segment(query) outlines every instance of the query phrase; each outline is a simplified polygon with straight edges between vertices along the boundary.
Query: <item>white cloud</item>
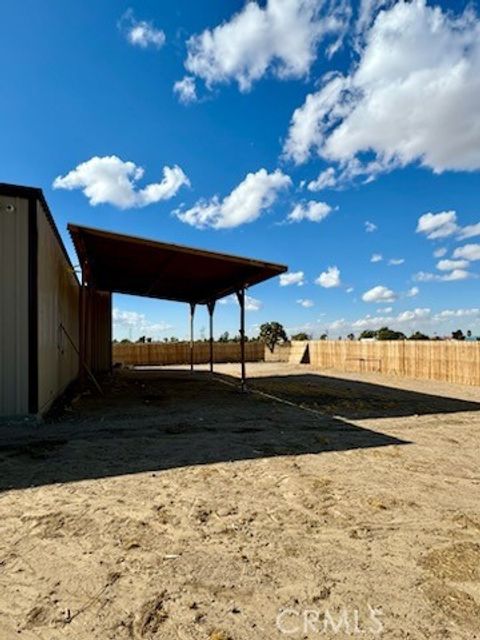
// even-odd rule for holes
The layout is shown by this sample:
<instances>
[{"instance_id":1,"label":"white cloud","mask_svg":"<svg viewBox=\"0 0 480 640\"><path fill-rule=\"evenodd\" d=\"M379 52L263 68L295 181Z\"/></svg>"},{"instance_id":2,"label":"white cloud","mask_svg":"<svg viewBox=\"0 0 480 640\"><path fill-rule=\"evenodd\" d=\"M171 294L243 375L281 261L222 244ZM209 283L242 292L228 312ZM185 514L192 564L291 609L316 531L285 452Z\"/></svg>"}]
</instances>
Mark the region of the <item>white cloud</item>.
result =
<instances>
[{"instance_id":1,"label":"white cloud","mask_svg":"<svg viewBox=\"0 0 480 640\"><path fill-rule=\"evenodd\" d=\"M155 323L147 321L145 314L143 314L133 311L120 310L119 308L112 308L112 321L115 334L126 329L136 333L136 335L145 334L149 337L155 337L159 334L169 330L173 328L173 326L163 321Z\"/></svg>"},{"instance_id":2,"label":"white cloud","mask_svg":"<svg viewBox=\"0 0 480 640\"><path fill-rule=\"evenodd\" d=\"M371 302L378 303L382 302L386 303L390 302L394 302L398 297L396 293L390 289L382 285L378 285L365 292L362 296L362 300L366 302Z\"/></svg>"},{"instance_id":3,"label":"white cloud","mask_svg":"<svg viewBox=\"0 0 480 640\"><path fill-rule=\"evenodd\" d=\"M369 221L365 221L365 231L369 233L376 231L378 229L377 225Z\"/></svg>"},{"instance_id":4,"label":"white cloud","mask_svg":"<svg viewBox=\"0 0 480 640\"><path fill-rule=\"evenodd\" d=\"M308 201L310 202L297 204L287 217L287 220L291 222L299 222L303 220L308 220L314 222L319 222L326 218L332 212L332 207L325 202L315 201Z\"/></svg>"},{"instance_id":5,"label":"white cloud","mask_svg":"<svg viewBox=\"0 0 480 640\"><path fill-rule=\"evenodd\" d=\"M135 326L140 325L145 322L145 315L130 311L124 311L117 308L112 308L112 320L113 324L121 326Z\"/></svg>"},{"instance_id":6,"label":"white cloud","mask_svg":"<svg viewBox=\"0 0 480 640\"><path fill-rule=\"evenodd\" d=\"M457 237L460 239L467 239L473 237L480 236L480 222L475 224L464 226L459 232Z\"/></svg>"},{"instance_id":7,"label":"white cloud","mask_svg":"<svg viewBox=\"0 0 480 640\"><path fill-rule=\"evenodd\" d=\"M130 8L122 17L119 22L119 27L124 33L129 43L144 49L150 46L159 49L164 45L166 40L164 32L154 26L152 22L142 21L136 20L133 12Z\"/></svg>"},{"instance_id":8,"label":"white cloud","mask_svg":"<svg viewBox=\"0 0 480 640\"><path fill-rule=\"evenodd\" d=\"M446 255L447 251L448 250L444 247L442 247L437 249L433 252L433 256L436 258L440 258Z\"/></svg>"},{"instance_id":9,"label":"white cloud","mask_svg":"<svg viewBox=\"0 0 480 640\"><path fill-rule=\"evenodd\" d=\"M330 288L339 287L341 284L340 271L337 266L328 267L326 271L321 273L315 281L315 283L325 288Z\"/></svg>"},{"instance_id":10,"label":"white cloud","mask_svg":"<svg viewBox=\"0 0 480 640\"><path fill-rule=\"evenodd\" d=\"M437 214L429 213L424 214L419 218L416 231L419 233L423 233L430 239L434 239L443 238L454 235L460 240L474 237L480 235L480 223L460 227L457 222L457 215L455 210L438 212ZM441 257L446 254L446 248L439 248L434 253L434 257Z\"/></svg>"},{"instance_id":11,"label":"white cloud","mask_svg":"<svg viewBox=\"0 0 480 640\"><path fill-rule=\"evenodd\" d=\"M435 239L448 237L456 233L458 229L458 226L456 220L456 212L452 210L440 212L435 214L430 212L422 215L418 220L416 232L425 234L428 239Z\"/></svg>"},{"instance_id":12,"label":"white cloud","mask_svg":"<svg viewBox=\"0 0 480 640\"><path fill-rule=\"evenodd\" d=\"M383 313L390 314L393 310L393 308L391 307L387 307L383 308L377 309L377 313Z\"/></svg>"},{"instance_id":13,"label":"white cloud","mask_svg":"<svg viewBox=\"0 0 480 640\"><path fill-rule=\"evenodd\" d=\"M263 307L263 303L259 300L249 296L245 294L245 311L258 311ZM232 304L240 305L239 304L236 294L232 294L219 300L219 303L223 305Z\"/></svg>"},{"instance_id":14,"label":"white cloud","mask_svg":"<svg viewBox=\"0 0 480 640\"><path fill-rule=\"evenodd\" d=\"M480 319L480 308L448 309L432 314L431 309L427 308L415 308L417 309L403 311L395 315L391 315L390 311L385 308L381 315L374 316L369 315L350 321L343 318L330 323L327 328L332 332L361 331L365 329L378 329L384 326L388 326L391 328L406 331L414 331L420 326L429 327L430 331L437 329L445 331L452 320L455 324L460 319L464 318L469 319ZM450 327L455 329L459 327L452 323Z\"/></svg>"},{"instance_id":15,"label":"white cloud","mask_svg":"<svg viewBox=\"0 0 480 640\"><path fill-rule=\"evenodd\" d=\"M374 255L373 253L370 259L370 262L375 263L381 262L383 260L383 256L381 254L375 253Z\"/></svg>"},{"instance_id":16,"label":"white cloud","mask_svg":"<svg viewBox=\"0 0 480 640\"><path fill-rule=\"evenodd\" d=\"M297 302L300 305L305 308L310 308L314 306L314 304L313 300L309 299L298 299Z\"/></svg>"},{"instance_id":17,"label":"white cloud","mask_svg":"<svg viewBox=\"0 0 480 640\"><path fill-rule=\"evenodd\" d=\"M348 287L346 290L347 293L352 293L354 291L354 287Z\"/></svg>"},{"instance_id":18,"label":"white cloud","mask_svg":"<svg viewBox=\"0 0 480 640\"><path fill-rule=\"evenodd\" d=\"M389 259L388 264L390 266L398 266L404 264L405 260L402 258L391 258L393 259Z\"/></svg>"},{"instance_id":19,"label":"white cloud","mask_svg":"<svg viewBox=\"0 0 480 640\"><path fill-rule=\"evenodd\" d=\"M254 298L247 295L245 297L245 310L248 311L257 311L261 309L263 305L263 303L259 300Z\"/></svg>"},{"instance_id":20,"label":"white cloud","mask_svg":"<svg viewBox=\"0 0 480 640\"><path fill-rule=\"evenodd\" d=\"M334 167L330 167L320 173L318 177L314 180L309 182L307 188L313 192L317 192L327 188L335 187L336 183L336 173Z\"/></svg>"},{"instance_id":21,"label":"white cloud","mask_svg":"<svg viewBox=\"0 0 480 640\"><path fill-rule=\"evenodd\" d=\"M456 269L467 269L470 263L466 260L458 260L442 259L436 265L438 270L443 271L452 271Z\"/></svg>"},{"instance_id":22,"label":"white cloud","mask_svg":"<svg viewBox=\"0 0 480 640\"><path fill-rule=\"evenodd\" d=\"M461 308L455 310L447 309L442 311L435 315L435 319L463 318L464 317L480 317L480 308Z\"/></svg>"},{"instance_id":23,"label":"white cloud","mask_svg":"<svg viewBox=\"0 0 480 640\"><path fill-rule=\"evenodd\" d=\"M364 317L356 320L351 323L352 328L355 329L362 330L367 328L376 329L390 324L397 325L402 325L414 322L427 320L431 314L431 310L428 308L415 308L417 309L403 311L394 316L390 315L382 316L373 316L367 315Z\"/></svg>"},{"instance_id":24,"label":"white cloud","mask_svg":"<svg viewBox=\"0 0 480 640\"><path fill-rule=\"evenodd\" d=\"M471 261L475 261L480 260L480 244L467 244L463 246L456 248L453 254L453 257L459 259L463 259Z\"/></svg>"},{"instance_id":25,"label":"white cloud","mask_svg":"<svg viewBox=\"0 0 480 640\"><path fill-rule=\"evenodd\" d=\"M280 79L306 77L315 58L319 43L328 35L341 35L344 31L346 22L350 15L348 2L327 3L320 0L266 0L264 7L252 1L246 2L241 10L224 23L190 38L187 42L188 53L185 65L188 72L203 79L209 87L235 80L241 91L248 91L254 83L270 71Z\"/></svg>"},{"instance_id":26,"label":"white cloud","mask_svg":"<svg viewBox=\"0 0 480 640\"><path fill-rule=\"evenodd\" d=\"M192 76L185 75L183 79L178 81L174 83L173 90L175 94L177 94L178 98L181 103L186 104L192 103L197 101L196 85L195 80Z\"/></svg>"},{"instance_id":27,"label":"white cloud","mask_svg":"<svg viewBox=\"0 0 480 640\"><path fill-rule=\"evenodd\" d=\"M291 185L291 178L277 169L270 174L263 168L255 173L249 173L241 183L227 196L221 201L217 195L207 201L201 199L192 207L185 211L179 210L175 212L178 218L184 222L198 228L205 228L210 227L216 229L232 228L255 221L265 209L269 208L275 201L280 191Z\"/></svg>"},{"instance_id":28,"label":"white cloud","mask_svg":"<svg viewBox=\"0 0 480 640\"><path fill-rule=\"evenodd\" d=\"M303 105L294 112L284 150L296 163L306 162L313 150L326 161L338 163L346 180L361 174L373 177L380 172L416 162L439 173L446 170L480 170L480 22L470 8L459 16L427 4L425 0L412 0L412 2L398 2L390 9L380 12L366 37L359 59L349 75L327 74L321 88L307 97ZM361 159L364 153L372 153L373 159L364 164Z\"/></svg>"},{"instance_id":29,"label":"white cloud","mask_svg":"<svg viewBox=\"0 0 480 640\"><path fill-rule=\"evenodd\" d=\"M435 274L421 271L417 273L413 276L413 279L420 282L438 281L440 282L457 281L466 279L472 277L472 275L469 271L462 269L455 269L443 275Z\"/></svg>"},{"instance_id":30,"label":"white cloud","mask_svg":"<svg viewBox=\"0 0 480 640\"><path fill-rule=\"evenodd\" d=\"M393 0L361 0L358 12L355 28L357 34L361 35L370 28L374 18L380 9L392 3Z\"/></svg>"},{"instance_id":31,"label":"white cloud","mask_svg":"<svg viewBox=\"0 0 480 640\"><path fill-rule=\"evenodd\" d=\"M188 178L180 167L163 167L163 180L158 183L152 183L143 188L139 189L136 183L143 177L144 169L129 161L124 162L118 156L106 156L104 157L93 157L89 160L80 164L64 176L58 176L53 183L54 189L64 189L68 190L81 189L92 206L107 203L122 209L143 207L160 201L172 198L183 185L190 185Z\"/></svg>"},{"instance_id":32,"label":"white cloud","mask_svg":"<svg viewBox=\"0 0 480 640\"><path fill-rule=\"evenodd\" d=\"M279 283L281 287L293 285L302 286L304 283L304 271L299 271L297 272L290 272L281 274L279 278Z\"/></svg>"},{"instance_id":33,"label":"white cloud","mask_svg":"<svg viewBox=\"0 0 480 640\"><path fill-rule=\"evenodd\" d=\"M418 295L420 291L420 290L418 287L414 286L407 291L406 294L407 297L414 297Z\"/></svg>"}]
</instances>

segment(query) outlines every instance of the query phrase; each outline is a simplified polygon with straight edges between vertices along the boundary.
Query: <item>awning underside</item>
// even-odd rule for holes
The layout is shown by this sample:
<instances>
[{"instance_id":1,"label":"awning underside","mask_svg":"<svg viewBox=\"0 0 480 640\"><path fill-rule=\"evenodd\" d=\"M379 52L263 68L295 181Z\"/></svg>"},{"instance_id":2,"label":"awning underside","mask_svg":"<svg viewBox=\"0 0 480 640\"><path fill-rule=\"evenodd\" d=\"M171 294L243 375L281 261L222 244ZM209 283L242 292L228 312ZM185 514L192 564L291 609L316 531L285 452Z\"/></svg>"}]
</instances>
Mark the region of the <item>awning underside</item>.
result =
<instances>
[{"instance_id":1,"label":"awning underside","mask_svg":"<svg viewBox=\"0 0 480 640\"><path fill-rule=\"evenodd\" d=\"M285 272L287 266L170 244L69 224L68 228L89 285L101 290L199 304L210 302L235 292L241 288L253 285Z\"/></svg>"}]
</instances>

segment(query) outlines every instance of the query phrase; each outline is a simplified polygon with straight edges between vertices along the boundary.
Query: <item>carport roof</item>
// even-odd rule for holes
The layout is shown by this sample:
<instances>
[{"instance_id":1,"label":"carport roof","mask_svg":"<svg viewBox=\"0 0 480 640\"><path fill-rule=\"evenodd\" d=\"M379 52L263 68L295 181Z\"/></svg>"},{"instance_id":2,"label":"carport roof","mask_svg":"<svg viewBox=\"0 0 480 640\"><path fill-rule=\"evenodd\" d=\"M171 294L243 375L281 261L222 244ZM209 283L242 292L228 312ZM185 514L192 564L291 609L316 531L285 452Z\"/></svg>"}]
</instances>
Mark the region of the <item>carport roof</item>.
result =
<instances>
[{"instance_id":1,"label":"carport roof","mask_svg":"<svg viewBox=\"0 0 480 640\"><path fill-rule=\"evenodd\" d=\"M262 261L130 236L68 223L68 228L88 283L100 290L199 304L207 303L233 293L239 289L259 283L287 271L287 266Z\"/></svg>"}]
</instances>

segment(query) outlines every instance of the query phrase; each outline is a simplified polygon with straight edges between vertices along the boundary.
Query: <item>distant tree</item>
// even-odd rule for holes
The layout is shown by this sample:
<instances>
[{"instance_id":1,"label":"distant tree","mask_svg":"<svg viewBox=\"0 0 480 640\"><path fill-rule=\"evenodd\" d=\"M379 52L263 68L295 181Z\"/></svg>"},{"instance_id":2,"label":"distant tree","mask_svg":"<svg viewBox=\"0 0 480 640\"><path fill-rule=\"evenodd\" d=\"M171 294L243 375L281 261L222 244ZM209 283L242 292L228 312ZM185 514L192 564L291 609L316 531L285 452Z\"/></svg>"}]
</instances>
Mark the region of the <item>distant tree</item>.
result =
<instances>
[{"instance_id":1,"label":"distant tree","mask_svg":"<svg viewBox=\"0 0 480 640\"><path fill-rule=\"evenodd\" d=\"M430 337L427 335L417 330L413 333L411 335L408 339L411 340L430 340Z\"/></svg>"},{"instance_id":2,"label":"distant tree","mask_svg":"<svg viewBox=\"0 0 480 640\"><path fill-rule=\"evenodd\" d=\"M260 327L259 331L259 335L262 340L267 346L272 353L276 345L282 342L288 341L288 338L284 328L280 323L273 321L274 322L263 323Z\"/></svg>"},{"instance_id":3,"label":"distant tree","mask_svg":"<svg viewBox=\"0 0 480 640\"><path fill-rule=\"evenodd\" d=\"M381 327L377 332L376 336L378 340L405 340L407 336L401 332L392 330L387 327Z\"/></svg>"},{"instance_id":4,"label":"distant tree","mask_svg":"<svg viewBox=\"0 0 480 640\"><path fill-rule=\"evenodd\" d=\"M291 339L297 341L307 341L312 339L311 335L306 333L307 332L300 332L291 336Z\"/></svg>"},{"instance_id":5,"label":"distant tree","mask_svg":"<svg viewBox=\"0 0 480 640\"><path fill-rule=\"evenodd\" d=\"M453 331L451 335L453 340L461 340L459 341L465 340L465 337L462 331L462 330L458 329L460 330Z\"/></svg>"},{"instance_id":6,"label":"distant tree","mask_svg":"<svg viewBox=\"0 0 480 640\"><path fill-rule=\"evenodd\" d=\"M131 342L131 340L125 338L123 339L122 339L120 343L123 344L130 344Z\"/></svg>"},{"instance_id":7,"label":"distant tree","mask_svg":"<svg viewBox=\"0 0 480 640\"><path fill-rule=\"evenodd\" d=\"M376 336L377 332L373 330L363 330L359 337L361 339L369 339L376 338Z\"/></svg>"},{"instance_id":8,"label":"distant tree","mask_svg":"<svg viewBox=\"0 0 480 640\"><path fill-rule=\"evenodd\" d=\"M355 336L354 333L349 333L347 336L347 340L351 341L355 340Z\"/></svg>"},{"instance_id":9,"label":"distant tree","mask_svg":"<svg viewBox=\"0 0 480 640\"><path fill-rule=\"evenodd\" d=\"M175 337L176 336L171 336L170 338L170 342L172 343L176 343L180 342L179 338Z\"/></svg>"},{"instance_id":10,"label":"distant tree","mask_svg":"<svg viewBox=\"0 0 480 640\"><path fill-rule=\"evenodd\" d=\"M218 337L218 342L225 343L230 341L229 334L229 332L227 331L220 335L219 339Z\"/></svg>"},{"instance_id":11,"label":"distant tree","mask_svg":"<svg viewBox=\"0 0 480 640\"><path fill-rule=\"evenodd\" d=\"M467 330L466 336L469 338L473 337L472 336L472 332L471 330Z\"/></svg>"},{"instance_id":12,"label":"distant tree","mask_svg":"<svg viewBox=\"0 0 480 640\"><path fill-rule=\"evenodd\" d=\"M384 341L387 340L405 340L406 336L401 332L393 330L387 327L383 327L377 330L364 330L360 335L360 339L370 339L375 338L375 339Z\"/></svg>"},{"instance_id":13,"label":"distant tree","mask_svg":"<svg viewBox=\"0 0 480 640\"><path fill-rule=\"evenodd\" d=\"M328 339L328 334L326 333L324 333L320 335L320 340L324 341Z\"/></svg>"},{"instance_id":14,"label":"distant tree","mask_svg":"<svg viewBox=\"0 0 480 640\"><path fill-rule=\"evenodd\" d=\"M146 337L145 336L141 336L141 338L140 336L136 342L139 343L145 343L146 339Z\"/></svg>"},{"instance_id":15,"label":"distant tree","mask_svg":"<svg viewBox=\"0 0 480 640\"><path fill-rule=\"evenodd\" d=\"M117 344L118 342L118 340L117 339L113 339L112 342L112 344Z\"/></svg>"}]
</instances>

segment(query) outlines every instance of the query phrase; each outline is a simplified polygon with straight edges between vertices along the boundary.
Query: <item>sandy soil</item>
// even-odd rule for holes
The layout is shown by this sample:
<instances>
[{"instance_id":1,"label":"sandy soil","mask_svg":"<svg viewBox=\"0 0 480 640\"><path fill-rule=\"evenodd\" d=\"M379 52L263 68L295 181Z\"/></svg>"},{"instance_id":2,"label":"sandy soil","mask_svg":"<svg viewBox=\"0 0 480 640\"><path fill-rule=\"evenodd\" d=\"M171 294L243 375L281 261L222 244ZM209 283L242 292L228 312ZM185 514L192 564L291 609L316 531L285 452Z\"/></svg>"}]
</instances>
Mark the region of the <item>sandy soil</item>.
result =
<instances>
[{"instance_id":1,"label":"sandy soil","mask_svg":"<svg viewBox=\"0 0 480 640\"><path fill-rule=\"evenodd\" d=\"M213 381L207 373L192 375L187 371L123 372L104 380L105 398L87 394L41 426L0 426L0 639L142 640L147 639L239 640L291 638L419 638L480 639L480 393L479 389L364 375L317 374L307 367L272 364L249 365L252 393L242 395L231 384L239 366L216 367L226 375Z\"/></svg>"}]
</instances>

